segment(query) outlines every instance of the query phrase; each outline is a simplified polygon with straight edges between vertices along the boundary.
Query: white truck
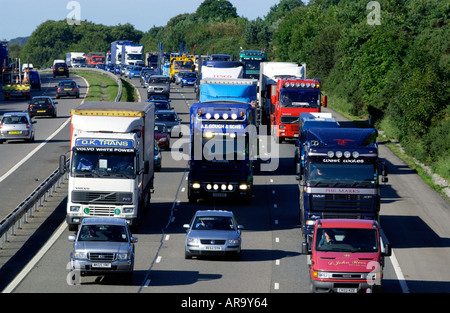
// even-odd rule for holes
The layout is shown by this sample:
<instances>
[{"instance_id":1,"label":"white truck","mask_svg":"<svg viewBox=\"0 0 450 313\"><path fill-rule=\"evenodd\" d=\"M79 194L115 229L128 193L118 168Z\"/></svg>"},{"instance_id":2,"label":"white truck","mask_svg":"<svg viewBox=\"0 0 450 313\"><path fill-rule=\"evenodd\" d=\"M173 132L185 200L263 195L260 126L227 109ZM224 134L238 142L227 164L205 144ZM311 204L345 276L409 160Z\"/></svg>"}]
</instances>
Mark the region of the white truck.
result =
<instances>
[{"instance_id":1,"label":"white truck","mask_svg":"<svg viewBox=\"0 0 450 313\"><path fill-rule=\"evenodd\" d=\"M130 44L125 44L123 45L122 46L122 64L128 65L145 66L144 57L144 46L142 45Z\"/></svg>"},{"instance_id":2,"label":"white truck","mask_svg":"<svg viewBox=\"0 0 450 313\"><path fill-rule=\"evenodd\" d=\"M270 124L270 115L271 97L272 92L271 88L276 88L277 80L281 78L291 78L306 79L306 63L282 62L262 62L260 65L260 74L259 85L258 102L260 107L261 117L261 123L268 125Z\"/></svg>"},{"instance_id":3,"label":"white truck","mask_svg":"<svg viewBox=\"0 0 450 313\"><path fill-rule=\"evenodd\" d=\"M86 64L86 57L84 52L68 52L70 53L66 53L66 61L65 61L68 67L81 67L82 64Z\"/></svg>"},{"instance_id":4,"label":"white truck","mask_svg":"<svg viewBox=\"0 0 450 313\"><path fill-rule=\"evenodd\" d=\"M116 217L126 219L131 227L137 227L140 223L144 209L150 205L151 194L153 190L154 172L154 123L155 119L154 104L150 103L104 102L86 102L71 111L71 143L67 211L66 219L70 230L76 230L84 217ZM65 172L65 157L61 156L60 171Z\"/></svg>"}]
</instances>

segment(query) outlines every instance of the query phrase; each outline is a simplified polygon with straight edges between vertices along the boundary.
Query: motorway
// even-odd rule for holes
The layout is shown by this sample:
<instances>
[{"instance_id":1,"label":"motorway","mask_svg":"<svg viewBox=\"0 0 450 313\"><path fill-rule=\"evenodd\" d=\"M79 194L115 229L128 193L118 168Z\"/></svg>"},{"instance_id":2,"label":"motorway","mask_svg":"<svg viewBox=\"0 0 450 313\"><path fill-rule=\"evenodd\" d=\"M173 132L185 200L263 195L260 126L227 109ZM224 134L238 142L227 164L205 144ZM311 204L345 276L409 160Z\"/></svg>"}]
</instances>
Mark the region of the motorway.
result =
<instances>
[{"instance_id":1,"label":"motorway","mask_svg":"<svg viewBox=\"0 0 450 313\"><path fill-rule=\"evenodd\" d=\"M66 268L72 245L66 238L71 234L65 224L65 195L52 202L51 223L47 222L44 229L38 228L43 237L49 240L48 250L38 254L38 248L45 243L39 236L31 236L23 245L34 249L20 249L20 266L13 266L14 256L0 268L0 291L20 293L111 293L115 292L140 293L309 293L309 280L305 255L301 255L301 235L298 220L298 188L293 166L294 144L284 143L279 146L279 159L270 161L279 163L275 171L261 171L257 164L253 202L249 205L226 202L202 202L190 205L187 198L187 161L174 159L171 151L163 151L162 171L155 174L155 192L152 196L151 204L137 233L135 272L131 284L112 277L82 277L81 284L69 285L66 280L69 272ZM447 268L450 257L450 204L425 184L418 175L380 142L380 156L385 159L389 172L389 183L381 188L382 200L380 222L386 236L393 246L394 255L387 258L384 273L384 293L450 292L450 272ZM82 99L58 99L58 118L36 118L36 143L9 142L0 146L0 213L2 218L12 210L58 166L59 155L69 151L70 127L67 123L71 109L81 103ZM238 261L218 258L184 259L184 231L182 227L198 209L214 209L233 210L240 225L244 225L242 259ZM195 100L192 88L182 88L173 84L171 90L172 104L187 127L189 119L189 107ZM0 113L13 110L25 110L25 100L0 101ZM42 94L54 96L57 80L44 73ZM87 89L84 79L73 77L80 84L83 98ZM139 90L142 99L146 99L146 93L136 78L133 82ZM39 255L26 270L19 272L34 255ZM327 108L323 112L332 112L337 119L343 121L343 117ZM172 145L180 143L172 137ZM0 261L5 251L1 250ZM266 138L261 136L263 144Z\"/></svg>"}]
</instances>

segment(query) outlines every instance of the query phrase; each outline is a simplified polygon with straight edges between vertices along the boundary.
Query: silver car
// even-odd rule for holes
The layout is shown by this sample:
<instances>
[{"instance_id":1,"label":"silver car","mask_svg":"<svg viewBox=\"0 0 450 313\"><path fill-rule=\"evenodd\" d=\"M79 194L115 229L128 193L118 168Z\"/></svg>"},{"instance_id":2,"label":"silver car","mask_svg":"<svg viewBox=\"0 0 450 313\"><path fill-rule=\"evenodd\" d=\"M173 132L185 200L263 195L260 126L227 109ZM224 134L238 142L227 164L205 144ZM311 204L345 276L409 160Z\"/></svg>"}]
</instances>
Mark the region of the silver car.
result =
<instances>
[{"instance_id":1,"label":"silver car","mask_svg":"<svg viewBox=\"0 0 450 313\"><path fill-rule=\"evenodd\" d=\"M35 131L33 125L36 122L32 122L30 117L27 112L9 112L4 114L0 122L0 144L8 140L24 140L30 142L34 142L35 138Z\"/></svg>"},{"instance_id":2,"label":"silver car","mask_svg":"<svg viewBox=\"0 0 450 313\"><path fill-rule=\"evenodd\" d=\"M166 95L168 99L170 96L170 80L167 76L163 75L153 75L148 79L147 86L147 97L148 99L151 95L158 94Z\"/></svg>"},{"instance_id":3,"label":"silver car","mask_svg":"<svg viewBox=\"0 0 450 313\"><path fill-rule=\"evenodd\" d=\"M68 240L73 242L73 250L70 254L70 267L71 271L79 271L80 276L97 275L104 275L116 273L122 273L131 278L134 270L135 250L135 245L137 238L132 236L127 223L125 219L117 218L84 218L81 223L77 234L69 236Z\"/></svg>"},{"instance_id":4,"label":"silver car","mask_svg":"<svg viewBox=\"0 0 450 313\"><path fill-rule=\"evenodd\" d=\"M188 259L194 256L216 256L233 255L239 260L241 256L241 233L242 225L238 225L233 213L229 211L207 210L198 210L195 214L190 223L182 226L187 229L187 234L185 240L185 258Z\"/></svg>"}]
</instances>

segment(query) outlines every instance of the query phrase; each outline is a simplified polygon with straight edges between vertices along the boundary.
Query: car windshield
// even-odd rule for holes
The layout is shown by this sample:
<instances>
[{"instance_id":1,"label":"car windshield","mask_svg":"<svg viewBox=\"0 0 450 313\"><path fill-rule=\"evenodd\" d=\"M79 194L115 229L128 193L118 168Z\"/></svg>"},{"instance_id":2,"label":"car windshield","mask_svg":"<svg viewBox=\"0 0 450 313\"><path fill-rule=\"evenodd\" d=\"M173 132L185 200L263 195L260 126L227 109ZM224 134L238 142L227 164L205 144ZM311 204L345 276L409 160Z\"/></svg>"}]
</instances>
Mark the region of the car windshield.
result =
<instances>
[{"instance_id":1,"label":"car windshield","mask_svg":"<svg viewBox=\"0 0 450 313\"><path fill-rule=\"evenodd\" d=\"M190 72L189 73L185 73L183 74L183 78L195 78L197 77L196 73Z\"/></svg>"},{"instance_id":2,"label":"car windshield","mask_svg":"<svg viewBox=\"0 0 450 313\"><path fill-rule=\"evenodd\" d=\"M77 151L75 147L73 155L72 168L72 173L77 176L94 177L127 177L132 178L135 174L135 158L134 154L126 153L92 153L81 151Z\"/></svg>"},{"instance_id":3,"label":"car windshield","mask_svg":"<svg viewBox=\"0 0 450 313\"><path fill-rule=\"evenodd\" d=\"M23 124L28 123L28 121L26 117L24 116L7 116L2 118L2 124Z\"/></svg>"},{"instance_id":4,"label":"car windshield","mask_svg":"<svg viewBox=\"0 0 450 313\"><path fill-rule=\"evenodd\" d=\"M63 87L68 87L72 88L76 86L76 83L74 82L60 82L59 85Z\"/></svg>"},{"instance_id":5,"label":"car windshield","mask_svg":"<svg viewBox=\"0 0 450 313\"><path fill-rule=\"evenodd\" d=\"M30 103L34 105L43 104L49 104L51 103L50 99L46 98L34 98L36 99L32 99Z\"/></svg>"},{"instance_id":6,"label":"car windshield","mask_svg":"<svg viewBox=\"0 0 450 313\"><path fill-rule=\"evenodd\" d=\"M79 233L78 241L97 241L120 242L128 242L128 236L127 231L125 226L117 225L99 225L83 225L80 230L80 235Z\"/></svg>"},{"instance_id":7,"label":"car windshield","mask_svg":"<svg viewBox=\"0 0 450 313\"><path fill-rule=\"evenodd\" d=\"M377 229L365 229L343 228L320 228L317 230L316 245L316 251L341 252L377 252L378 250Z\"/></svg>"},{"instance_id":8,"label":"car windshield","mask_svg":"<svg viewBox=\"0 0 450 313\"><path fill-rule=\"evenodd\" d=\"M158 110L169 110L170 108L169 103L165 101L153 101L155 105L155 109Z\"/></svg>"},{"instance_id":9,"label":"car windshield","mask_svg":"<svg viewBox=\"0 0 450 313\"><path fill-rule=\"evenodd\" d=\"M157 78L151 77L150 80L150 84L168 84L169 82L168 78Z\"/></svg>"},{"instance_id":10,"label":"car windshield","mask_svg":"<svg viewBox=\"0 0 450 313\"><path fill-rule=\"evenodd\" d=\"M236 228L235 224L233 220L230 216L197 216L192 226L193 230L213 230L230 231L234 231Z\"/></svg>"},{"instance_id":11,"label":"car windshield","mask_svg":"<svg viewBox=\"0 0 450 313\"><path fill-rule=\"evenodd\" d=\"M164 125L155 125L155 132L160 133L166 133L167 131L166 126Z\"/></svg>"},{"instance_id":12,"label":"car windshield","mask_svg":"<svg viewBox=\"0 0 450 313\"><path fill-rule=\"evenodd\" d=\"M177 121L176 115L173 113L157 113L156 116L156 120L166 122L173 122Z\"/></svg>"}]
</instances>

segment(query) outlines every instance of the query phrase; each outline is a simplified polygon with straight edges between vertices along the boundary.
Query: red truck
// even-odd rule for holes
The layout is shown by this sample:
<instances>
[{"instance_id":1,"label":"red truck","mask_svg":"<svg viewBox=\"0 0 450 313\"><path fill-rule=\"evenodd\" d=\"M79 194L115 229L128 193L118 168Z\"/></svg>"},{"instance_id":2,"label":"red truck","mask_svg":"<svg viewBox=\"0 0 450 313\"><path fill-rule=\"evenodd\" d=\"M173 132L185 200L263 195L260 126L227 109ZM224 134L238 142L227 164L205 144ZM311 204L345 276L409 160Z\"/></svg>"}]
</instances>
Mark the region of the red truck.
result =
<instances>
[{"instance_id":1,"label":"red truck","mask_svg":"<svg viewBox=\"0 0 450 313\"><path fill-rule=\"evenodd\" d=\"M308 264L310 271L311 292L327 292L352 293L380 291L384 264L384 256L391 256L391 247L382 234L377 221L373 220L351 219L323 219L316 222L313 235L313 239L309 247L305 241L302 245L302 254L308 254Z\"/></svg>"},{"instance_id":2,"label":"red truck","mask_svg":"<svg viewBox=\"0 0 450 313\"><path fill-rule=\"evenodd\" d=\"M300 113L312 112L317 113L321 111L321 106L326 107L327 103L326 95L321 100L321 88L319 79L294 79L278 79L276 88L272 88L274 92L271 95L271 100L272 106L270 112L271 130L276 142L281 142L285 139L291 139L298 138L299 132L299 117Z\"/></svg>"},{"instance_id":3,"label":"red truck","mask_svg":"<svg viewBox=\"0 0 450 313\"><path fill-rule=\"evenodd\" d=\"M103 52L91 52L86 55L86 63L87 63L89 67L94 67L98 64L104 64L106 59L105 53Z\"/></svg>"}]
</instances>

